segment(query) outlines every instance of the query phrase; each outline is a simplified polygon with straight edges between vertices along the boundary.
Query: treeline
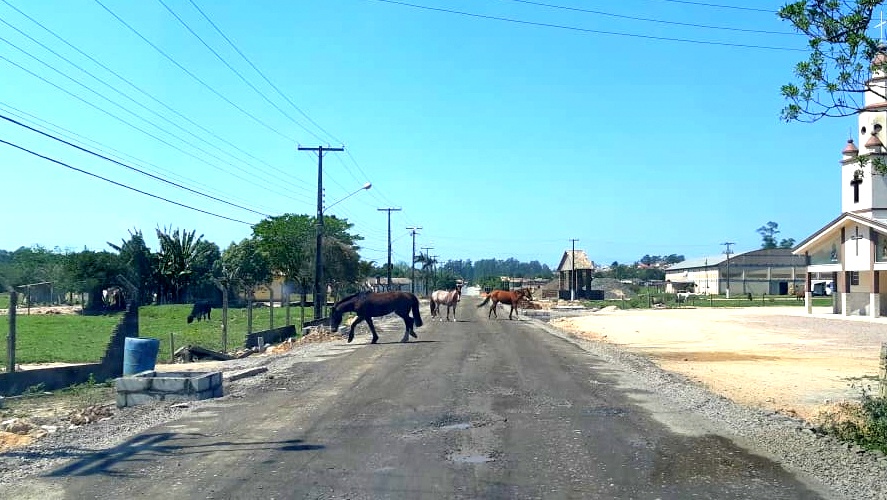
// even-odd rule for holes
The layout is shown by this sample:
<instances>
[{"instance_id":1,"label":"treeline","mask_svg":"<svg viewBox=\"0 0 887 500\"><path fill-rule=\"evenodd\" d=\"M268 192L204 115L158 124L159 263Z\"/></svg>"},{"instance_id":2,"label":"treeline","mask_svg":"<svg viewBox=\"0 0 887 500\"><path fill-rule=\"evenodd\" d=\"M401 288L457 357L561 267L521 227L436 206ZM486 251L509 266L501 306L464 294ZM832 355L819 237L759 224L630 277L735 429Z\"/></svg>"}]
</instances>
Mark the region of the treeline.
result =
<instances>
[{"instance_id":1,"label":"treeline","mask_svg":"<svg viewBox=\"0 0 887 500\"><path fill-rule=\"evenodd\" d=\"M470 260L449 260L440 266L443 271L463 278L471 282L476 282L493 277L498 278L504 276L530 278L554 278L554 273L548 266L535 260L525 263L512 258L503 260L499 259L481 259L474 262Z\"/></svg>"},{"instance_id":2,"label":"treeline","mask_svg":"<svg viewBox=\"0 0 887 500\"><path fill-rule=\"evenodd\" d=\"M221 295L219 286L226 287L232 292L250 293L258 287L271 282L273 276L279 276L303 293L313 285L315 254L315 218L307 215L286 214L268 218L255 225L250 237L221 249L218 244L206 240L194 230L155 229L160 248L149 249L141 230L133 230L117 244L109 242L107 250L50 250L40 246L0 251L0 291L29 284L46 283L31 288L33 293L49 297L43 300L55 302L65 301L73 294L87 294L86 308L95 310L103 307L101 291L130 283L137 289L139 303L179 303L201 298L215 299ZM325 215L322 254L324 282L335 290L354 286L361 278L377 273L372 264L360 260L357 244L363 237L351 233L352 224L343 219Z\"/></svg>"}]
</instances>

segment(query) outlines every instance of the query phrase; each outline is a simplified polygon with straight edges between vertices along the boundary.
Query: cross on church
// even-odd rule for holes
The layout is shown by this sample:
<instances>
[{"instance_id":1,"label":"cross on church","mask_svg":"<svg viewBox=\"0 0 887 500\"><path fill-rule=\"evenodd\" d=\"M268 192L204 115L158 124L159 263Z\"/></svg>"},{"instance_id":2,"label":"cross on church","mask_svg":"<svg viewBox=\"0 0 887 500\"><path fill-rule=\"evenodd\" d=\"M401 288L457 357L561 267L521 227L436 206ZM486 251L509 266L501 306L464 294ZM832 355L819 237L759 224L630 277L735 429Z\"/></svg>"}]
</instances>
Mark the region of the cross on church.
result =
<instances>
[{"instance_id":1,"label":"cross on church","mask_svg":"<svg viewBox=\"0 0 887 500\"><path fill-rule=\"evenodd\" d=\"M879 15L880 22L873 27L881 29L880 30L880 41L884 42L884 28L887 23L885 23L883 16L883 11L881 11Z\"/></svg>"},{"instance_id":2,"label":"cross on church","mask_svg":"<svg viewBox=\"0 0 887 500\"><path fill-rule=\"evenodd\" d=\"M859 187L863 180L860 176L854 175L854 176L850 183L853 187L854 191L853 199L855 204L859 202Z\"/></svg>"},{"instance_id":3,"label":"cross on church","mask_svg":"<svg viewBox=\"0 0 887 500\"><path fill-rule=\"evenodd\" d=\"M855 226L855 235L850 237L851 240L855 240L856 246L856 253L857 257L859 255L858 250L859 252L859 240L863 238L863 236L859 234L859 230L858 226Z\"/></svg>"}]
</instances>

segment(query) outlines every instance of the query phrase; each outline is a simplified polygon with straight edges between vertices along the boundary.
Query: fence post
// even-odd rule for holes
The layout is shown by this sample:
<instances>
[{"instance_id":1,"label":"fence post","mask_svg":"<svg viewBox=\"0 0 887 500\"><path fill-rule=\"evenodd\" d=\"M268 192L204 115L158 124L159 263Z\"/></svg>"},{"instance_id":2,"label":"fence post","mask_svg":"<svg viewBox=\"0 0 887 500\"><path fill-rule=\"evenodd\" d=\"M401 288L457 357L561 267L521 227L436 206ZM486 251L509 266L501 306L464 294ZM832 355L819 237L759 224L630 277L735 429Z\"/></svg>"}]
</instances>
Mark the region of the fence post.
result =
<instances>
[{"instance_id":1,"label":"fence post","mask_svg":"<svg viewBox=\"0 0 887 500\"><path fill-rule=\"evenodd\" d=\"M269 329L274 330L274 295L272 286L268 285L269 295Z\"/></svg>"},{"instance_id":2,"label":"fence post","mask_svg":"<svg viewBox=\"0 0 887 500\"><path fill-rule=\"evenodd\" d=\"M253 314L253 308L254 294L251 288L248 293L247 318L247 335L252 334Z\"/></svg>"},{"instance_id":3,"label":"fence post","mask_svg":"<svg viewBox=\"0 0 887 500\"><path fill-rule=\"evenodd\" d=\"M879 396L883 398L887 397L887 343L882 343L881 346L879 368Z\"/></svg>"},{"instance_id":4,"label":"fence post","mask_svg":"<svg viewBox=\"0 0 887 500\"><path fill-rule=\"evenodd\" d=\"M8 314L9 330L7 338L7 351L8 355L7 372L11 373L15 372L16 346L16 318L17 292L10 290L9 299L10 300Z\"/></svg>"}]
</instances>

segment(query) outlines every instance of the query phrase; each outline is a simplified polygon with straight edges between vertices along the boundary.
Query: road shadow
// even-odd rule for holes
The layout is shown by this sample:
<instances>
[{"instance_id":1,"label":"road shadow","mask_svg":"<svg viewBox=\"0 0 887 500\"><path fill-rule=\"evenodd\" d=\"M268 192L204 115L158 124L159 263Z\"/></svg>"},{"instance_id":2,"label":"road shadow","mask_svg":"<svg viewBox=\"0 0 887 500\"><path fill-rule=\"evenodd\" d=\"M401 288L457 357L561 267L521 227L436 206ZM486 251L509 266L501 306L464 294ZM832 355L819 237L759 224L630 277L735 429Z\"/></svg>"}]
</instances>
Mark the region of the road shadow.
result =
<instances>
[{"instance_id":1,"label":"road shadow","mask_svg":"<svg viewBox=\"0 0 887 500\"><path fill-rule=\"evenodd\" d=\"M73 447L49 452L38 450L27 450L7 452L7 456L17 456L26 460L42 458L70 459L72 461L44 475L48 477L64 477L102 475L113 477L141 476L144 472L138 472L138 463L152 464L175 456L204 455L216 453L247 453L263 450L296 451L324 450L324 445L308 444L299 439L280 441L257 441L241 440L207 441L213 437L202 434L194 433L187 434L164 432L137 435L110 449L100 450Z\"/></svg>"},{"instance_id":2,"label":"road shadow","mask_svg":"<svg viewBox=\"0 0 887 500\"><path fill-rule=\"evenodd\" d=\"M378 342L374 345L405 345L411 344L432 343L437 343L442 341L434 340L411 340L408 342L393 341L383 342ZM375 344L368 344L373 345Z\"/></svg>"}]
</instances>

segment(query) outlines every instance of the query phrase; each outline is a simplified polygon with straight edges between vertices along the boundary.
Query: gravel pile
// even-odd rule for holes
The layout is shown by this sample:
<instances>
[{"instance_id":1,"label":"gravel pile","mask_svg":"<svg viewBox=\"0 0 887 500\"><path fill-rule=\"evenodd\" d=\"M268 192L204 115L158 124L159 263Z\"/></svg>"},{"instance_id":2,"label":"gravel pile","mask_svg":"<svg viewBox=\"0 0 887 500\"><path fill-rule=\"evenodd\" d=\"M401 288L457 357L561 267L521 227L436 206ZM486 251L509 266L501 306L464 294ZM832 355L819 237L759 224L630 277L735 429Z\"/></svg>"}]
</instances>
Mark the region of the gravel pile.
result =
<instances>
[{"instance_id":1,"label":"gravel pile","mask_svg":"<svg viewBox=\"0 0 887 500\"><path fill-rule=\"evenodd\" d=\"M574 343L584 350L620 367L642 380L647 390L672 408L691 411L734 439L738 444L754 452L764 454L784 466L816 480L843 498L858 500L887 499L887 483L884 479L887 472L887 458L881 452L870 452L819 433L807 422L781 414L741 406L726 398L708 391L681 375L664 371L643 356L621 350L613 345L583 340L541 322L535 322L552 334Z\"/></svg>"}]
</instances>

